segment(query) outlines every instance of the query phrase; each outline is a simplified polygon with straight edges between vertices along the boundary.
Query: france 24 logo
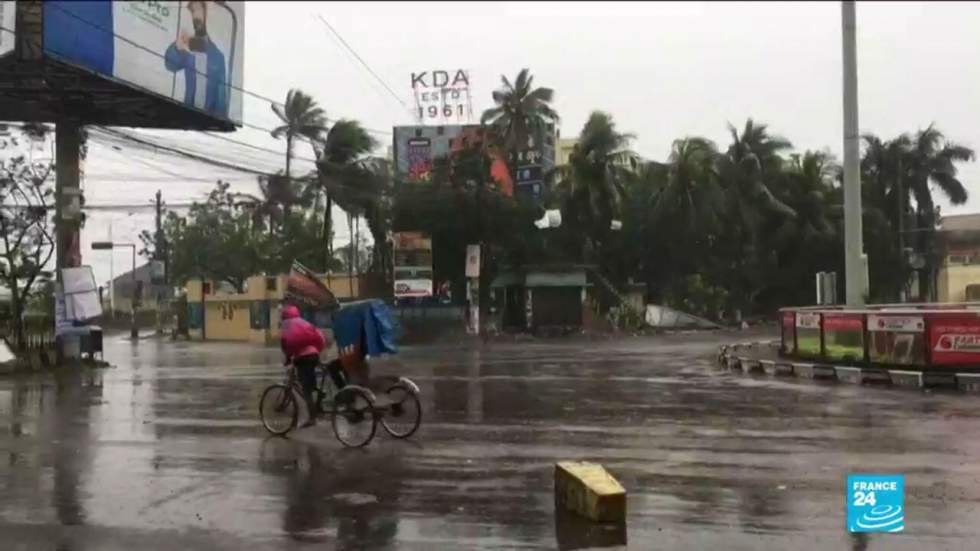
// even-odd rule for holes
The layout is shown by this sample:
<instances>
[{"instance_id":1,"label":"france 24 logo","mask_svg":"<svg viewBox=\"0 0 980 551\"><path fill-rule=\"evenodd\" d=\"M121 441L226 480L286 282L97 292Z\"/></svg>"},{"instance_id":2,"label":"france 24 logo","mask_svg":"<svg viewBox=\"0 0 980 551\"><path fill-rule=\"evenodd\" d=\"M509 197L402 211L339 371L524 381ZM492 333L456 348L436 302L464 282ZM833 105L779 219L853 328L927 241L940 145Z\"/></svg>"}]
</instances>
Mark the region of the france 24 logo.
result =
<instances>
[{"instance_id":1,"label":"france 24 logo","mask_svg":"<svg viewBox=\"0 0 980 551\"><path fill-rule=\"evenodd\" d=\"M900 532L904 530L904 475L856 474L852 474L847 477L846 489L847 501L847 524L849 532Z\"/></svg>"}]
</instances>

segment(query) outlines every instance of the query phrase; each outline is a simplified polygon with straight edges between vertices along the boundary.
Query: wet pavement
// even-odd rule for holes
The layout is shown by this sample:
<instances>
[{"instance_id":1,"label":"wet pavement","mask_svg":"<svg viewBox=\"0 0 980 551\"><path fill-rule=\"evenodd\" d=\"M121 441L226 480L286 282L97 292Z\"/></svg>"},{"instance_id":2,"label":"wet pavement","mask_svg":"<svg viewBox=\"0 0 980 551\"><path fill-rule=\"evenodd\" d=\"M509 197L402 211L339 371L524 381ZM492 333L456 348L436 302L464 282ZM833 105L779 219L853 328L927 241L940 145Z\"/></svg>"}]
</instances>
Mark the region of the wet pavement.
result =
<instances>
[{"instance_id":1,"label":"wet pavement","mask_svg":"<svg viewBox=\"0 0 980 551\"><path fill-rule=\"evenodd\" d=\"M367 449L343 450L325 423L286 439L267 437L256 416L261 389L280 378L278 351L250 345L107 341L106 356L117 368L81 373L0 378L0 548L5 550L254 549L569 549L617 543L625 535L630 549L975 549L980 535L980 398L952 393L932 393L728 374L712 365L719 343L745 340L745 336L708 333L600 342L546 341L478 347L409 347L397 359L374 365L377 374L403 373L423 388L423 426L411 441L397 441L381 433ZM563 459L600 460L629 490L627 528L595 528L553 511L553 462ZM844 528L844 478L850 471L906 474L906 533L854 538Z\"/></svg>"}]
</instances>

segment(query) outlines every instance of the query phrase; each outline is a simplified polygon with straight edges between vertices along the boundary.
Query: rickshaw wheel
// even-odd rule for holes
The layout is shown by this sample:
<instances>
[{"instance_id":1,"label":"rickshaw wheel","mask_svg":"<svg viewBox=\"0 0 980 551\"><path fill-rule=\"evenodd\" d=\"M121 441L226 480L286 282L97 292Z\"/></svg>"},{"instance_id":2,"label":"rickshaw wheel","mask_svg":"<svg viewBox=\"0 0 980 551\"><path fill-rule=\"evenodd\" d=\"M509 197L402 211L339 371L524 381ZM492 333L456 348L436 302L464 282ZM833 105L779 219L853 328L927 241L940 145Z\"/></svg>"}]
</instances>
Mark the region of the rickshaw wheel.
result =
<instances>
[{"instance_id":1,"label":"rickshaw wheel","mask_svg":"<svg viewBox=\"0 0 980 551\"><path fill-rule=\"evenodd\" d=\"M377 426L377 419L375 415L374 401L370 393L361 387L349 386L342 389L335 395L334 399L331 423L336 437L343 444L348 447L361 447L369 443L375 435Z\"/></svg>"},{"instance_id":2,"label":"rickshaw wheel","mask_svg":"<svg viewBox=\"0 0 980 551\"><path fill-rule=\"evenodd\" d=\"M418 396L406 385L402 383L397 383L386 389L386 397L390 404L384 411L380 421L383 428L392 436L396 438L408 438L417 431L421 423L422 409Z\"/></svg>"},{"instance_id":3,"label":"rickshaw wheel","mask_svg":"<svg viewBox=\"0 0 980 551\"><path fill-rule=\"evenodd\" d=\"M279 384L274 384L265 389L260 400L259 411L262 423L268 432L281 436L286 434L296 426L298 418L298 403L294 395L294 391L290 386Z\"/></svg>"}]
</instances>

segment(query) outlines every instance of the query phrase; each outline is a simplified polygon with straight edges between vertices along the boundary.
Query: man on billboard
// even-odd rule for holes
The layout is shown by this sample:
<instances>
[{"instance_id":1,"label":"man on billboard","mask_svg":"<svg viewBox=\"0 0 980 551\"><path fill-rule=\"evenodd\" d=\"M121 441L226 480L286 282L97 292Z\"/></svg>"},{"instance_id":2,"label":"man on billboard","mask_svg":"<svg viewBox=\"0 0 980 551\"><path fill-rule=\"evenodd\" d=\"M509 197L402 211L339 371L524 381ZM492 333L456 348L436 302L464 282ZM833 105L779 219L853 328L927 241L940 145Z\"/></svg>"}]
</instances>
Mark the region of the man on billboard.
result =
<instances>
[{"instance_id":1,"label":"man on billboard","mask_svg":"<svg viewBox=\"0 0 980 551\"><path fill-rule=\"evenodd\" d=\"M186 30L181 29L176 40L167 49L165 57L165 68L172 72L183 71L185 82L184 104L226 118L228 117L228 106L225 57L208 35L207 24L209 2L195 0L187 3L193 24L194 34L190 35Z\"/></svg>"}]
</instances>

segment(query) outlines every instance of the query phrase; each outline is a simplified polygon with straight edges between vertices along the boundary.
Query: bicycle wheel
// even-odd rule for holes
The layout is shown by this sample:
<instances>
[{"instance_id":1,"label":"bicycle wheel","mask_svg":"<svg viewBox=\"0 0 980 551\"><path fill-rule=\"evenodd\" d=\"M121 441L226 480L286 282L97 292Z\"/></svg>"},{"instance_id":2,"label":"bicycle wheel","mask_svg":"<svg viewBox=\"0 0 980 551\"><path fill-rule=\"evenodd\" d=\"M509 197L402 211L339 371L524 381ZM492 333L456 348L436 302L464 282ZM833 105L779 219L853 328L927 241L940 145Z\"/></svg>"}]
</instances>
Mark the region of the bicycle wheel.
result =
<instances>
[{"instance_id":1,"label":"bicycle wheel","mask_svg":"<svg viewBox=\"0 0 980 551\"><path fill-rule=\"evenodd\" d=\"M337 439L347 447L362 447L371 441L375 435L377 424L377 419L374 412L374 403L370 394L365 390L358 387L348 386L338 392L334 397L331 423Z\"/></svg>"},{"instance_id":2,"label":"bicycle wheel","mask_svg":"<svg viewBox=\"0 0 980 551\"><path fill-rule=\"evenodd\" d=\"M298 419L298 401L294 395L293 389L283 384L276 384L266 388L262 395L259 406L261 420L266 430L275 435L284 435L295 427Z\"/></svg>"},{"instance_id":3,"label":"bicycle wheel","mask_svg":"<svg viewBox=\"0 0 980 551\"><path fill-rule=\"evenodd\" d=\"M396 438L407 438L416 432L420 425L422 414L422 408L417 394L406 385L401 383L397 383L386 390L386 397L390 404L384 410L380 419L381 424L387 433Z\"/></svg>"}]
</instances>

